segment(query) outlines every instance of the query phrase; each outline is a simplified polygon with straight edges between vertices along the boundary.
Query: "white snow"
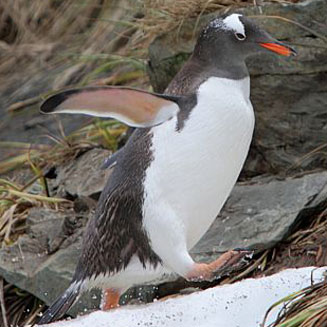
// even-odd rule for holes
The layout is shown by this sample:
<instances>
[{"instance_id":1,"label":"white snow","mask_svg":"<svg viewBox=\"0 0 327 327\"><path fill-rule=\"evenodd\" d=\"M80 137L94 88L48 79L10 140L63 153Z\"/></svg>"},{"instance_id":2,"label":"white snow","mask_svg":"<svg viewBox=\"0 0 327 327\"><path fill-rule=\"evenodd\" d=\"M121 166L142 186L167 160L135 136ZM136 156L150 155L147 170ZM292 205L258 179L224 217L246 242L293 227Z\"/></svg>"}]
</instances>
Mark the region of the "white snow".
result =
<instances>
[{"instance_id":1,"label":"white snow","mask_svg":"<svg viewBox=\"0 0 327 327\"><path fill-rule=\"evenodd\" d=\"M259 327L267 310L273 303L290 294L311 285L311 274L315 283L323 280L327 267L320 268L309 267L298 269L289 269L268 277L257 279L247 279L237 283L229 285L220 286L191 294L143 305L126 306L106 312L97 311L85 316L68 321L57 322L49 325L55 327L87 327L91 326L100 327L129 327L146 326L187 327L191 326L204 327ZM273 322L282 304L270 314L267 324Z\"/></svg>"}]
</instances>

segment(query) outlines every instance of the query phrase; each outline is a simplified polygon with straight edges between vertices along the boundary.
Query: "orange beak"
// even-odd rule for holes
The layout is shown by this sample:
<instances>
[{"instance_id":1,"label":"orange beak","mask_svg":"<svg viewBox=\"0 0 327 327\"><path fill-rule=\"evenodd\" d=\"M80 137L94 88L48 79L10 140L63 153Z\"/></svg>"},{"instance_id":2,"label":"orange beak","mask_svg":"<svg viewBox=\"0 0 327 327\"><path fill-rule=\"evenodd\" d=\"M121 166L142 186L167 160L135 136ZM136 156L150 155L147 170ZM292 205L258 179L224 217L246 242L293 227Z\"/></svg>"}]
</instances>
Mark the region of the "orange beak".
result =
<instances>
[{"instance_id":1,"label":"orange beak","mask_svg":"<svg viewBox=\"0 0 327 327\"><path fill-rule=\"evenodd\" d=\"M287 56L296 55L296 51L293 49L287 46L280 43L258 43L263 47L280 55Z\"/></svg>"}]
</instances>

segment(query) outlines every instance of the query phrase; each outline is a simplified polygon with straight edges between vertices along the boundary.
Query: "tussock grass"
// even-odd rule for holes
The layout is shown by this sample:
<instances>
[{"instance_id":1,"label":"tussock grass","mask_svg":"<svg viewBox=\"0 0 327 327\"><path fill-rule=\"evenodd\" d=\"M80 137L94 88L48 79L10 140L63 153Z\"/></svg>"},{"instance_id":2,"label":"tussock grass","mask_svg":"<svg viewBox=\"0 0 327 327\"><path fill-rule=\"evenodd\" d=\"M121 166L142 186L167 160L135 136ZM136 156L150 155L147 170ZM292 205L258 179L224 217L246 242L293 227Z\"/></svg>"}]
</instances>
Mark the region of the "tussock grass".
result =
<instances>
[{"instance_id":1,"label":"tussock grass","mask_svg":"<svg viewBox=\"0 0 327 327\"><path fill-rule=\"evenodd\" d=\"M34 206L43 206L59 208L61 204L69 205L70 201L64 199L37 194L28 191L34 179L24 186L14 183L4 179L0 179L0 248L14 243L17 238L25 231L25 221L28 215L29 209ZM41 175L36 177L42 181L44 181L44 177Z\"/></svg>"},{"instance_id":2,"label":"tussock grass","mask_svg":"<svg viewBox=\"0 0 327 327\"><path fill-rule=\"evenodd\" d=\"M35 297L27 292L22 290L11 284L5 282L2 284L0 279L0 287L5 295L6 305L5 310L8 318L8 327L24 326L29 325L35 323L37 319L39 314L44 308L43 303ZM0 326L6 327L5 323ZM0 315L0 325L2 320Z\"/></svg>"},{"instance_id":3,"label":"tussock grass","mask_svg":"<svg viewBox=\"0 0 327 327\"><path fill-rule=\"evenodd\" d=\"M154 37L163 32L171 32L176 31L177 33L184 21L190 18L197 18L198 21L203 14L213 12L219 10L228 10L237 5L237 7L254 4L253 0L181 0L177 1L171 0L166 1L164 0L144 0L145 8L144 17L138 21L142 23L142 27L145 32L144 37L147 41L147 43L151 42Z\"/></svg>"},{"instance_id":4,"label":"tussock grass","mask_svg":"<svg viewBox=\"0 0 327 327\"><path fill-rule=\"evenodd\" d=\"M36 175L41 174L41 169L49 166L58 165L66 161L75 157L80 153L94 147L102 146L113 151L117 150L119 140L123 137L127 127L117 121L109 120L103 121L96 119L91 123L66 136L62 130L62 137L59 138L49 134L45 136L53 141L53 145L22 143L24 142L0 142L0 148L6 148L10 147L16 149L16 155L2 161L0 161L0 174L4 174L19 167L30 166Z\"/></svg>"},{"instance_id":5,"label":"tussock grass","mask_svg":"<svg viewBox=\"0 0 327 327\"><path fill-rule=\"evenodd\" d=\"M291 294L272 305L267 312L266 316L262 325L265 326L265 321L272 310L281 303L284 303L284 307L279 313L275 322L268 327L321 327L327 325L327 282L323 281L306 288L298 292Z\"/></svg>"},{"instance_id":6,"label":"tussock grass","mask_svg":"<svg viewBox=\"0 0 327 327\"><path fill-rule=\"evenodd\" d=\"M171 0L144 0L144 17L138 20L144 32L143 39L147 45L157 36L164 32L178 33L181 26L187 19L193 18L197 19L193 30L197 28L200 19L202 15L218 11L223 13L235 9L246 6L255 6L260 4L263 2L275 2L284 3L297 2L300 0L269 0L265 1L249 0L181 0L177 1Z\"/></svg>"},{"instance_id":7,"label":"tussock grass","mask_svg":"<svg viewBox=\"0 0 327 327\"><path fill-rule=\"evenodd\" d=\"M85 60L85 57L100 54L114 54L118 56L120 48L124 53L124 48L135 28L131 22L137 9L136 2L129 0L87 0L83 1L75 0L60 1L50 0L39 0L28 2L21 0L1 1L0 6L0 64L0 79L2 88L11 81L18 80L22 70L30 76L42 69L60 67L64 68L53 82L53 89L57 90L65 86L76 84L89 73L93 71L98 66L94 60ZM108 62L116 59L107 58ZM70 54L75 54L74 58ZM121 60L121 65L125 64Z\"/></svg>"}]
</instances>

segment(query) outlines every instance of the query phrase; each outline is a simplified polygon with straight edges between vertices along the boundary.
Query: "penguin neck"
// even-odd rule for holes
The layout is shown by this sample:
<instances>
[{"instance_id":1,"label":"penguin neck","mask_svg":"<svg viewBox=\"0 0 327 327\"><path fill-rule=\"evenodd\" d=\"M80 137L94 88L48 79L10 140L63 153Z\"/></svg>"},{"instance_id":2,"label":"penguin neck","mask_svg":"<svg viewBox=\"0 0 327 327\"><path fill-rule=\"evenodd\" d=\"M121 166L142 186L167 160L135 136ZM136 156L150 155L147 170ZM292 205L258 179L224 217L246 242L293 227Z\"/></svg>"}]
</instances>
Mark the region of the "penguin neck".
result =
<instances>
[{"instance_id":1,"label":"penguin neck","mask_svg":"<svg viewBox=\"0 0 327 327\"><path fill-rule=\"evenodd\" d=\"M237 60L230 56L216 54L216 56L204 57L199 57L194 54L190 60L194 62L194 64L200 67L209 74L211 75L210 77L228 78L229 79L240 80L245 78L249 76L248 70L245 62L243 59Z\"/></svg>"},{"instance_id":2,"label":"penguin neck","mask_svg":"<svg viewBox=\"0 0 327 327\"><path fill-rule=\"evenodd\" d=\"M246 79L249 75L247 67L244 60L237 61L228 59L228 58L220 56L208 59L197 56L195 52L175 77L164 92L168 94L185 95L195 93L199 86L209 78L214 77L238 80Z\"/></svg>"}]
</instances>

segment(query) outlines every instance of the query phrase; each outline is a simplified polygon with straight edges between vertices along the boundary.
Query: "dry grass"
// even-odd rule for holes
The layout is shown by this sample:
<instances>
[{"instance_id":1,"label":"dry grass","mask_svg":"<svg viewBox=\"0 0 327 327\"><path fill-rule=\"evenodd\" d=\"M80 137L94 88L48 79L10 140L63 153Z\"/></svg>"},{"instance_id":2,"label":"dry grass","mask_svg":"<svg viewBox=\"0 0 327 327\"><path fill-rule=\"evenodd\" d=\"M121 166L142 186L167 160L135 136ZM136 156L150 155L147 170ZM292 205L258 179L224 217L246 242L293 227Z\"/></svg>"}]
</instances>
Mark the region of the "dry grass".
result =
<instances>
[{"instance_id":1,"label":"dry grass","mask_svg":"<svg viewBox=\"0 0 327 327\"><path fill-rule=\"evenodd\" d=\"M126 67L138 71L136 78L140 78L142 72L144 77L144 66L140 65L136 68L130 57L142 59L147 58L147 46L155 36L164 31L171 31L181 24L186 18L194 17L235 4L241 5L253 1L227 0L204 1L200 0L160 1L148 0L144 1L122 0L69 0L65 1L45 0L37 0L30 2L22 0L0 2L0 74L2 81L8 83L8 79L18 79L22 68L28 74L32 75L37 69L67 64L66 68L56 79L53 84L53 89L57 90L65 86L78 83L87 84L91 82L104 72L111 76L113 67L116 75L126 72ZM123 83L130 82L129 78L124 77L123 81L104 81L108 84Z\"/></svg>"},{"instance_id":2,"label":"dry grass","mask_svg":"<svg viewBox=\"0 0 327 327\"><path fill-rule=\"evenodd\" d=\"M187 18L197 18L197 23L203 14L219 10L227 10L235 6L255 5L257 0L147 0L69 0L65 1L47 0L37 0L30 2L22 0L2 1L0 7L0 91L6 92L11 84L13 89L21 79L23 70L25 76L32 76L43 70L52 69L60 67L61 74L54 75L51 87L55 91L71 85L84 85L92 83L117 85L122 84L135 85L147 88L149 84L145 71L145 62L148 46L155 37L163 32L178 33L180 27ZM40 98L34 97L13 105L12 109L18 109L38 102ZM274 0L278 2L294 2L298 0Z\"/></svg>"},{"instance_id":3,"label":"dry grass","mask_svg":"<svg viewBox=\"0 0 327 327\"><path fill-rule=\"evenodd\" d=\"M17 142L0 142L0 148L8 148L15 149L16 155L0 162L0 174L4 174L19 167L30 166L34 170L35 174L41 173L39 169L33 168L36 163L41 169L57 165L59 165L67 160L75 158L78 154L94 147L102 146L113 151L117 150L119 141L126 131L127 127L118 122L110 120L103 121L96 119L89 124L66 136L61 126L60 121L58 121L59 127L61 134L60 138L50 134L45 135L53 141L53 145L36 144Z\"/></svg>"},{"instance_id":4,"label":"dry grass","mask_svg":"<svg viewBox=\"0 0 327 327\"><path fill-rule=\"evenodd\" d=\"M44 306L42 302L32 295L18 288L11 284L4 282L3 287L3 293L5 294L6 306L5 310L8 318L8 327L23 326L35 323L39 313L43 310ZM0 324L2 322L0 318ZM4 322L4 327L6 327L5 324Z\"/></svg>"},{"instance_id":5,"label":"dry grass","mask_svg":"<svg viewBox=\"0 0 327 327\"><path fill-rule=\"evenodd\" d=\"M15 0L11 1L1 1L0 6L0 62L0 81L2 86L0 92L11 81L20 80L22 69L25 74L30 76L43 69L58 67L65 67L60 75L55 78L52 87L56 90L68 85L80 83L82 79L84 84L90 82L86 75L101 66L106 61L116 61L118 58L91 58L97 54L111 54L120 55L119 50L124 54L124 49L129 40L130 35L134 30L132 10L137 10L132 0L87 0L83 1L77 0L58 1L52 0L37 0L30 2L22 0ZM121 59L120 67L129 65Z\"/></svg>"},{"instance_id":6,"label":"dry grass","mask_svg":"<svg viewBox=\"0 0 327 327\"><path fill-rule=\"evenodd\" d=\"M34 185L35 178L30 181L27 185L23 186L16 184L4 179L0 179L0 248L4 246L13 244L20 234L24 233L24 223L28 215L28 212L31 207L40 206L46 206L58 209L61 204L70 204L69 200L38 194L33 194L32 192L28 192L29 186ZM37 177L41 182L43 184L45 180L42 175L37 175Z\"/></svg>"},{"instance_id":7,"label":"dry grass","mask_svg":"<svg viewBox=\"0 0 327 327\"><path fill-rule=\"evenodd\" d=\"M177 1L173 0L144 0L144 17L137 21L144 33L140 38L147 46L157 36L164 32L165 33L169 32L178 34L182 24L187 20L191 18L195 18L196 22L194 26L194 31L195 31L202 15L217 11L224 12L232 10L234 8L238 8L246 6L255 6L263 2L276 2L283 3L298 2L299 0L237 0L181 0Z\"/></svg>"},{"instance_id":8,"label":"dry grass","mask_svg":"<svg viewBox=\"0 0 327 327\"><path fill-rule=\"evenodd\" d=\"M69 0L65 1L45 0L37 0L30 2L22 0L0 2L0 90L6 90L6 85L20 80L22 71L28 76L32 76L40 70L58 67L63 68L62 72L54 78L52 89L56 90L73 85L84 85L92 83L115 84L134 84L144 87L149 87L145 71L144 61L147 57L147 48L150 42L159 34L166 32L178 33L179 29L183 22L189 18L197 18L197 23L203 14L219 10L227 10L234 6L256 5L256 0L181 0L177 1L167 0L163 1L157 0ZM31 102L23 103L23 106L39 101L38 97L34 97ZM105 74L106 78L99 80Z\"/></svg>"},{"instance_id":9,"label":"dry grass","mask_svg":"<svg viewBox=\"0 0 327 327\"><path fill-rule=\"evenodd\" d=\"M137 21L144 32L143 35L139 35L139 39L135 39L144 43L147 47L154 38L164 32L165 33L170 32L178 34L182 24L188 19L192 18L196 18L196 23L193 30L195 30L202 15L219 10L229 10L233 7L237 6L237 7L256 4L253 0L181 0L177 1L171 0L144 0L144 17Z\"/></svg>"},{"instance_id":10,"label":"dry grass","mask_svg":"<svg viewBox=\"0 0 327 327\"><path fill-rule=\"evenodd\" d=\"M0 172L4 173L21 166L30 167L33 173L34 177L24 185L19 185L6 179L0 179L0 244L4 245L13 243L18 236L15 232L14 226L20 226L25 219L28 213L28 209L33 206L48 205L52 205L57 206L61 203L68 202L64 199L58 199L54 197L50 197L46 181L43 172L51 167L72 159L82 152L90 148L100 145L113 151L117 150L119 138L126 132L126 127L115 121L104 121L96 120L95 122L80 129L68 136L63 135L61 139L51 136L54 142L53 146L40 145L39 148L34 146L33 150L28 149L33 146L29 144L3 142L2 146L16 146L22 149L23 153L4 161L0 162ZM35 194L35 184L38 180L39 187L39 194ZM11 238L12 234L16 236Z\"/></svg>"},{"instance_id":11,"label":"dry grass","mask_svg":"<svg viewBox=\"0 0 327 327\"><path fill-rule=\"evenodd\" d=\"M318 283L286 297L274 304L267 312L266 318L274 308L281 303L284 303L283 309L280 311L276 320L270 327L320 327L327 326L327 281ZM289 256L299 253L303 256L312 256L316 265L326 265L326 250L325 246L327 235L327 208L321 213L306 227L294 232L287 240ZM272 272L275 259L274 254L277 249L272 249L271 261L266 265L271 267L266 269L266 273Z\"/></svg>"}]
</instances>

